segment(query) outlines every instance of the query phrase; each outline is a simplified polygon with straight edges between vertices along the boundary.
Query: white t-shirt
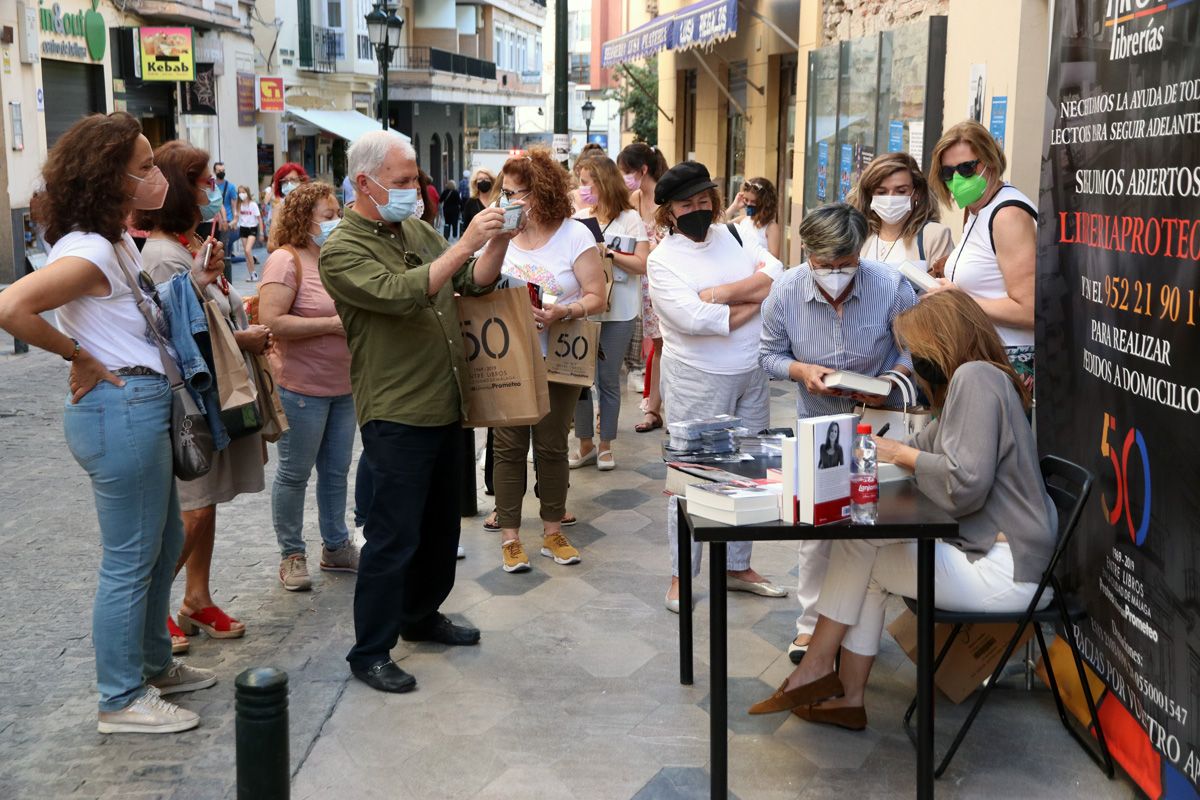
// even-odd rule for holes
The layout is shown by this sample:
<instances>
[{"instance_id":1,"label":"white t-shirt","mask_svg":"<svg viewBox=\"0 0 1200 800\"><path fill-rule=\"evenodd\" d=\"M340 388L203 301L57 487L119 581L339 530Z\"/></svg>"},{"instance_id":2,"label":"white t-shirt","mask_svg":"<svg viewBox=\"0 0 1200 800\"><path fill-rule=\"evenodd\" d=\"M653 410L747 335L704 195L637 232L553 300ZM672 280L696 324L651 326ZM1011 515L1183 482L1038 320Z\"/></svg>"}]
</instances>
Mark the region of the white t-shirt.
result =
<instances>
[{"instance_id":1,"label":"white t-shirt","mask_svg":"<svg viewBox=\"0 0 1200 800\"><path fill-rule=\"evenodd\" d=\"M85 259L99 269L109 282L111 293L105 297L82 296L59 307L56 312L56 321L61 332L77 341L110 371L125 367L144 366L165 374L160 352L124 276L112 243L99 234L75 231L59 239L49 252L48 263L70 256ZM128 269L141 271L141 256L129 234L123 234L123 242L127 248L125 262ZM150 305L160 331L169 342L169 330L157 306L150 300Z\"/></svg>"},{"instance_id":2,"label":"white t-shirt","mask_svg":"<svg viewBox=\"0 0 1200 800\"><path fill-rule=\"evenodd\" d=\"M751 245L760 246L764 249L768 247L767 228L755 225L752 217L744 216L735 224L744 244Z\"/></svg>"},{"instance_id":3,"label":"white t-shirt","mask_svg":"<svg viewBox=\"0 0 1200 800\"><path fill-rule=\"evenodd\" d=\"M1036 206L1016 188L1005 184L977 215L969 215L964 228L964 236L947 260L944 271L946 277L965 291L975 296L986 299L996 299L1008 296L1004 278L999 266L992 240L992 217L1002 206L1014 204L1024 205L1036 221ZM996 331L1006 347L1034 347L1034 331L996 324Z\"/></svg>"},{"instance_id":4,"label":"white t-shirt","mask_svg":"<svg viewBox=\"0 0 1200 800\"><path fill-rule=\"evenodd\" d=\"M586 226L576 220L566 219L544 245L534 250L525 250L514 241L510 241L501 270L507 286L518 286L531 283L538 285L544 294L552 294L557 297L556 304L563 305L578 301L581 296L581 287L573 268L577 259L590 248L596 248L596 243L592 233ZM548 330L542 330L540 334L544 355L548 345Z\"/></svg>"},{"instance_id":5,"label":"white t-shirt","mask_svg":"<svg viewBox=\"0 0 1200 800\"><path fill-rule=\"evenodd\" d=\"M256 202L251 200L240 203L239 210L239 219L238 226L244 228L257 228L259 223L260 215L260 210Z\"/></svg>"},{"instance_id":6,"label":"white t-shirt","mask_svg":"<svg viewBox=\"0 0 1200 800\"><path fill-rule=\"evenodd\" d=\"M611 300L611 310L594 317L600 321L626 321L635 319L641 311L641 285L640 276L629 274L613 263L613 273L614 283ZM636 210L627 209L610 222L607 226L601 226L603 236L610 249L616 238L621 237L639 242L648 242L646 227ZM590 209L579 218L593 216Z\"/></svg>"},{"instance_id":7,"label":"white t-shirt","mask_svg":"<svg viewBox=\"0 0 1200 800\"><path fill-rule=\"evenodd\" d=\"M729 305L702 302L699 291L748 278L754 274L760 264L765 264L763 271L774 280L783 274L783 264L764 247L744 240L740 246L725 224L711 225L706 241L697 243L679 233L665 236L651 253L648 262L649 289L654 309L659 314L665 355L708 373L730 375L745 373L757 368L761 320L758 316L731 332L729 328Z\"/></svg>"}]
</instances>

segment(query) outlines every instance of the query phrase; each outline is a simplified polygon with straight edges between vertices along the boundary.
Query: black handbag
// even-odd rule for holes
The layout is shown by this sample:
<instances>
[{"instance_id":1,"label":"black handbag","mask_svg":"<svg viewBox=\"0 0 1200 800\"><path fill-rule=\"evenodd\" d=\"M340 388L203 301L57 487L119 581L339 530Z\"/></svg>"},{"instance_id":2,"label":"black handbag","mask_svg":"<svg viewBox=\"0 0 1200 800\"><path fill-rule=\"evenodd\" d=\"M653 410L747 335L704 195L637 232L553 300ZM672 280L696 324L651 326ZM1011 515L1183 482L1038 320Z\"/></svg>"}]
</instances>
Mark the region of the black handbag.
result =
<instances>
[{"instance_id":1,"label":"black handbag","mask_svg":"<svg viewBox=\"0 0 1200 800\"><path fill-rule=\"evenodd\" d=\"M215 451L215 444L207 419L192 397L175 360L167 350L161 333L147 304L147 298L131 274L122 256L122 246L113 245L123 274L148 327L152 331L172 392L171 437L174 475L181 480L190 481L206 475L211 469Z\"/></svg>"}]
</instances>

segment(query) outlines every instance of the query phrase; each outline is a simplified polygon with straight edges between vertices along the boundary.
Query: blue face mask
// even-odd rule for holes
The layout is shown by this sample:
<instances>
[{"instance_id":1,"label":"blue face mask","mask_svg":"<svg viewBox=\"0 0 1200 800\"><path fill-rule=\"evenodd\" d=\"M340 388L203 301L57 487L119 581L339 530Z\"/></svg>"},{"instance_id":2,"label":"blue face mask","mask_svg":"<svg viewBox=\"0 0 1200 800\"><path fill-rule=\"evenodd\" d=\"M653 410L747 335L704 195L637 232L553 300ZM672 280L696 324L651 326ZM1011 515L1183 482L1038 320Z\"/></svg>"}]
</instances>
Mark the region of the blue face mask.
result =
<instances>
[{"instance_id":1,"label":"blue face mask","mask_svg":"<svg viewBox=\"0 0 1200 800\"><path fill-rule=\"evenodd\" d=\"M384 221L395 223L401 222L413 215L418 201L418 189L404 189L388 188L379 183L375 178L368 176L371 181L388 192L388 200L386 204L376 203L380 216Z\"/></svg>"},{"instance_id":2,"label":"blue face mask","mask_svg":"<svg viewBox=\"0 0 1200 800\"><path fill-rule=\"evenodd\" d=\"M202 222L208 222L214 219L222 208L222 195L218 190L214 189L206 189L207 203L203 205L199 205L200 213Z\"/></svg>"},{"instance_id":3,"label":"blue face mask","mask_svg":"<svg viewBox=\"0 0 1200 800\"><path fill-rule=\"evenodd\" d=\"M318 223L320 230L320 234L311 235L314 241L318 247L322 246L326 241L328 237L342 220L335 218L334 219L322 221Z\"/></svg>"},{"instance_id":4,"label":"blue face mask","mask_svg":"<svg viewBox=\"0 0 1200 800\"><path fill-rule=\"evenodd\" d=\"M299 186L299 182L295 181L288 181L280 185L280 192L283 197L286 197L292 191Z\"/></svg>"},{"instance_id":5,"label":"blue face mask","mask_svg":"<svg viewBox=\"0 0 1200 800\"><path fill-rule=\"evenodd\" d=\"M753 217L756 213L758 207L751 205L745 206L745 212L748 217Z\"/></svg>"}]
</instances>

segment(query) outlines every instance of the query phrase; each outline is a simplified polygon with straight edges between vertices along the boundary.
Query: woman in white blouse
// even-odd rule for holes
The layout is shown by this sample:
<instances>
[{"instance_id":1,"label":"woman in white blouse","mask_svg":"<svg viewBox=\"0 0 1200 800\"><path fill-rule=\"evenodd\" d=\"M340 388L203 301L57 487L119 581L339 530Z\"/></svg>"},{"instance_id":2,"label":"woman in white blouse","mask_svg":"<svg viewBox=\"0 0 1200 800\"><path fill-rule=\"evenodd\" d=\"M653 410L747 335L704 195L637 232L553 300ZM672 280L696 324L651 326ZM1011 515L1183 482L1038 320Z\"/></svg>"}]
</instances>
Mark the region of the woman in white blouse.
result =
<instances>
[{"instance_id":1,"label":"woman in white blouse","mask_svg":"<svg viewBox=\"0 0 1200 800\"><path fill-rule=\"evenodd\" d=\"M597 363L596 387L600 410L600 440L598 450L593 442L594 412L590 389L584 392L575 410L575 430L579 443L578 453L569 461L572 469L595 463L600 471L612 470L617 465L611 447L617 435L620 407L620 371L623 355L629 347L641 305L641 277L646 271L646 261L650 248L644 224L629 200L629 192L615 162L606 157L592 157L580 163L578 169L580 201L585 207L576 217L596 219L604 238L603 254L612 264L613 283L608 310L596 316L601 323L600 348L606 357Z\"/></svg>"},{"instance_id":2,"label":"woman in white blouse","mask_svg":"<svg viewBox=\"0 0 1200 800\"><path fill-rule=\"evenodd\" d=\"M726 211L726 217L734 223L742 239L765 247L774 257L779 258L781 251L781 229L778 219L778 198L773 184L768 179L760 177L746 181L732 203Z\"/></svg>"}]
</instances>

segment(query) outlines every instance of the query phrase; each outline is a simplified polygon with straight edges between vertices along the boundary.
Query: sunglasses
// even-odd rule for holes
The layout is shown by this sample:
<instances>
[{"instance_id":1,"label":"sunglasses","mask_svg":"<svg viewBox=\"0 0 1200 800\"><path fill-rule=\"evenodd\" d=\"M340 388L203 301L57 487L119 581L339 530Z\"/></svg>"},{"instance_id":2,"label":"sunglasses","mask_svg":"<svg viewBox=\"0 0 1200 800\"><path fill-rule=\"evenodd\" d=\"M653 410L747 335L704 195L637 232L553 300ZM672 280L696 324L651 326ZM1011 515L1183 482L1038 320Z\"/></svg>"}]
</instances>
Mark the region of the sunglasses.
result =
<instances>
[{"instance_id":1,"label":"sunglasses","mask_svg":"<svg viewBox=\"0 0 1200 800\"><path fill-rule=\"evenodd\" d=\"M939 176L942 181L946 183L951 181L955 172L965 178L969 178L973 176L977 167L980 163L980 159L970 160L953 166L942 166L939 171Z\"/></svg>"},{"instance_id":2,"label":"sunglasses","mask_svg":"<svg viewBox=\"0 0 1200 800\"><path fill-rule=\"evenodd\" d=\"M162 307L162 303L155 284L149 273L144 270L140 270L137 277L139 287L147 297L149 297L157 306Z\"/></svg>"},{"instance_id":3,"label":"sunglasses","mask_svg":"<svg viewBox=\"0 0 1200 800\"><path fill-rule=\"evenodd\" d=\"M530 189L520 190L513 190L501 189L500 196L504 202L511 202L514 198L526 195L531 191Z\"/></svg>"}]
</instances>

